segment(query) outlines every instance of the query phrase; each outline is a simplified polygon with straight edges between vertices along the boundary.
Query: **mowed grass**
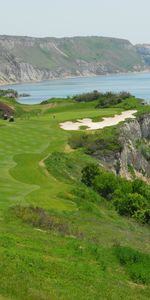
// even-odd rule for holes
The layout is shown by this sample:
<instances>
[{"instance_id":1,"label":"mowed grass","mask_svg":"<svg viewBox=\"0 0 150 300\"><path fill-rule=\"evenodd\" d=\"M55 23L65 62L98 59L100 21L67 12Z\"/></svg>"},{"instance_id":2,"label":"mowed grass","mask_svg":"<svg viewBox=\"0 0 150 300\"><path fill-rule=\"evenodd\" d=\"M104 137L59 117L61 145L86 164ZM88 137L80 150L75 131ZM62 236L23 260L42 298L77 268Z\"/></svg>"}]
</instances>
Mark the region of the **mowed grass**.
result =
<instances>
[{"instance_id":1,"label":"mowed grass","mask_svg":"<svg viewBox=\"0 0 150 300\"><path fill-rule=\"evenodd\" d=\"M80 187L80 175L75 182L63 179L65 165L58 164L59 170L57 177L57 166L49 173L45 167L44 159L54 152L64 152L75 161L78 166L77 171L79 173L81 166L93 160L80 151L74 152L68 147L68 139L71 133L59 129L59 123L68 120L86 117L101 117L119 113L120 109L95 110L93 104L77 104L66 102L66 106L61 102L54 107L37 106L42 112L37 115L31 111L37 108L32 106L28 109L28 115L23 115L12 123L1 121L0 134L0 227L0 300L43 300L108 299L150 299L150 286L133 282L126 271L119 263L114 254L113 245L119 243L150 254L149 227L142 226L135 222L118 216L111 206L101 201L97 204L86 204L86 199L90 192L86 191L86 198L75 196L73 190L78 193L79 186L83 191L83 197L85 192L83 184ZM13 209L16 205L27 206L31 205L43 208L51 214L66 221L72 229L72 234L62 234L58 232L39 228L26 223L16 216ZM55 119L52 118L55 113Z\"/></svg>"}]
</instances>

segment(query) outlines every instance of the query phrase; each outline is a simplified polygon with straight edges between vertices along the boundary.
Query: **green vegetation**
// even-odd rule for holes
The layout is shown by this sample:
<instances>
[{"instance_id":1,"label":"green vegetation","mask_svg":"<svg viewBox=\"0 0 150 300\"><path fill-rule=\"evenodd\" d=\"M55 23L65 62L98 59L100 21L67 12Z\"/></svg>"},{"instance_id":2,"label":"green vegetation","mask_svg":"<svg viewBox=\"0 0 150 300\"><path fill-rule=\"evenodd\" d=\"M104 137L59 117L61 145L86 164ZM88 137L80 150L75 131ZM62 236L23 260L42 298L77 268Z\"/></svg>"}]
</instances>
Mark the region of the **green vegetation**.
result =
<instances>
[{"instance_id":1,"label":"green vegetation","mask_svg":"<svg viewBox=\"0 0 150 300\"><path fill-rule=\"evenodd\" d=\"M60 100L54 99L43 105L18 105L13 98L0 98L0 102L9 105L15 111L15 122L10 123L0 118L0 166L1 170L0 201L0 299L5 300L58 300L92 300L115 300L124 299L124 294L127 300L148 300L150 296L149 269L149 255L150 251L149 234L150 230L149 226L136 221L141 218L130 218L130 214L126 216L120 216L115 209L115 199L118 199L119 193L126 195L137 194L142 196L135 199L137 209L133 209L135 216L139 210L139 202L143 201L143 213L148 202L149 196L149 187L141 181L130 182L103 171L99 173L101 183L94 178L97 166L93 173L93 178L87 186L82 178L84 174L83 169L92 164L96 164L95 158L85 153L84 146L74 150L68 145L68 140L73 140L73 134L59 128L59 123L84 117L99 118L120 113L123 109L117 107L101 109L96 109L97 100L85 103L79 103L71 99ZM120 147L115 139L117 128L112 128L107 131L98 131L89 133L91 139L96 141L95 134L101 141L101 153L105 153L103 143L108 147L108 151L114 151ZM132 260L133 253L141 259L135 264L128 262ZM126 257L125 249L127 246L129 259L128 258L123 265L120 257ZM90 187L92 183L97 184L98 192ZM75 132L75 137L82 136L83 132ZM125 198L120 198L122 202ZM107 185L110 189L106 190Z\"/></svg>"},{"instance_id":2,"label":"green vegetation","mask_svg":"<svg viewBox=\"0 0 150 300\"><path fill-rule=\"evenodd\" d=\"M78 95L74 96L74 100L78 102L86 102L98 100L102 95L103 94L99 92L95 90L95 91L87 93L85 93Z\"/></svg>"},{"instance_id":3,"label":"green vegetation","mask_svg":"<svg viewBox=\"0 0 150 300\"><path fill-rule=\"evenodd\" d=\"M119 93L115 93L111 92L102 93L97 91L94 91L90 93L84 93L80 95L76 95L73 99L77 102L81 103L82 102L93 102L93 107L95 104L95 108L116 108L124 110L136 109L138 111L137 114L138 117L142 117L143 114L148 113L150 112L150 106L146 104L146 102L141 99L138 99L131 95L130 93L123 91ZM95 118L95 122L96 121L100 119Z\"/></svg>"},{"instance_id":4,"label":"green vegetation","mask_svg":"<svg viewBox=\"0 0 150 300\"><path fill-rule=\"evenodd\" d=\"M13 62L15 62L17 58L24 62L31 64L36 67L48 69L53 70L57 70L60 66L64 70L71 70L72 74L76 74L76 72L80 67L77 61L81 62L81 70L83 66L82 62L92 63L94 64L98 62L104 65L104 70L97 70L97 73L116 72L116 70L133 70L135 65L140 65L142 68L143 64L140 56L137 52L132 44L126 40L112 38L98 37L85 37L63 38L59 39L53 38L34 38L34 39L26 37L11 37L11 42L13 39L14 46L11 50L11 54L8 45L3 44L3 48L5 52L9 55L13 55ZM2 57L3 61L7 62L8 58ZM9 44L10 37L5 37Z\"/></svg>"},{"instance_id":5,"label":"green vegetation","mask_svg":"<svg viewBox=\"0 0 150 300\"><path fill-rule=\"evenodd\" d=\"M115 247L114 249L117 257L118 258L121 265L126 267L126 269L129 274L129 275L134 282L139 283L145 284L146 283L150 283L150 256L126 247Z\"/></svg>"},{"instance_id":6,"label":"green vegetation","mask_svg":"<svg viewBox=\"0 0 150 300\"><path fill-rule=\"evenodd\" d=\"M69 139L69 143L70 145L73 149L77 149L83 147L85 152L86 153L94 156L100 159L105 156L117 153L116 154L121 151L122 147L123 146L119 143L118 136L118 128L114 126L112 127L105 128L101 130L97 130L96 132L88 133L80 133L72 134Z\"/></svg>"},{"instance_id":7,"label":"green vegetation","mask_svg":"<svg viewBox=\"0 0 150 300\"><path fill-rule=\"evenodd\" d=\"M14 210L14 214L15 213L17 217L21 218L24 222L32 225L32 226L46 230L51 230L62 233L63 234L71 234L71 228L68 227L66 223L66 219L63 223L62 218L51 215L48 214L44 209L37 207L31 207L33 206L26 207L16 206Z\"/></svg>"},{"instance_id":8,"label":"green vegetation","mask_svg":"<svg viewBox=\"0 0 150 300\"><path fill-rule=\"evenodd\" d=\"M120 177L116 177L113 173L107 172L99 168L98 165L90 164L83 168L82 173L82 182L91 187L96 191L105 199L110 201L111 200L116 209L119 213L121 215L132 217L139 221L143 223L150 223L150 203L149 199L150 195L150 188L147 184L140 180L136 179L129 183L127 180Z\"/></svg>"},{"instance_id":9,"label":"green vegetation","mask_svg":"<svg viewBox=\"0 0 150 300\"><path fill-rule=\"evenodd\" d=\"M10 89L4 90L0 89L0 97L3 97L16 98L18 97L18 95L17 91L13 90L14 89Z\"/></svg>"},{"instance_id":10,"label":"green vegetation","mask_svg":"<svg viewBox=\"0 0 150 300\"><path fill-rule=\"evenodd\" d=\"M131 97L133 98L130 93L125 92L121 92L117 94L115 93L109 92L105 92L107 93L103 94L99 97L99 101L97 107L100 108L113 107L117 105L119 105L123 103L124 105L125 100L131 98Z\"/></svg>"},{"instance_id":11,"label":"green vegetation","mask_svg":"<svg viewBox=\"0 0 150 300\"><path fill-rule=\"evenodd\" d=\"M72 180L74 181L79 180L79 179L81 176L81 168L85 166L88 160L89 162L93 159L82 154L82 160L80 159L81 153L82 152L78 151L76 152L67 153L59 152L54 152L44 161L48 171L54 176L59 179L61 180L68 181Z\"/></svg>"},{"instance_id":12,"label":"green vegetation","mask_svg":"<svg viewBox=\"0 0 150 300\"><path fill-rule=\"evenodd\" d=\"M87 102L97 100L99 100L97 106L97 108L104 108L113 107L119 104L119 105L127 99L131 98L135 99L134 98L130 93L126 92L114 93L110 92L102 93L95 90L96 91L94 91L90 93L82 93L84 94L74 96L74 100L78 102ZM136 105L138 102L136 98L136 100Z\"/></svg>"},{"instance_id":13,"label":"green vegetation","mask_svg":"<svg viewBox=\"0 0 150 300\"><path fill-rule=\"evenodd\" d=\"M150 147L145 141L141 140L141 141L138 146L138 147L141 151L141 152L146 160L149 161L150 161Z\"/></svg>"}]
</instances>

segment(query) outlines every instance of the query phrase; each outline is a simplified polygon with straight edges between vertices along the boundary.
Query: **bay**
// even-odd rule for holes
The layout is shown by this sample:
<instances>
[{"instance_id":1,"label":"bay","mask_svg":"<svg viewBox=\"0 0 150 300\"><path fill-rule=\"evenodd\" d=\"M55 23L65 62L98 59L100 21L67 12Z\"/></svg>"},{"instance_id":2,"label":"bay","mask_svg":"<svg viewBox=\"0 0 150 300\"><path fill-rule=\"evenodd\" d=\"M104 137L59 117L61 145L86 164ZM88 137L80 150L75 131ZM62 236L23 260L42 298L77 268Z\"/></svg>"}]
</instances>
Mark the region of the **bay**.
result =
<instances>
[{"instance_id":1,"label":"bay","mask_svg":"<svg viewBox=\"0 0 150 300\"><path fill-rule=\"evenodd\" d=\"M18 99L18 102L26 104L34 104L41 103L41 101L46 100L52 98L64 98L78 94L91 91L96 90L103 92L109 91L118 92L123 91L127 91L138 97L143 99L150 103L150 73L137 73L135 74L131 73L129 74L108 75L104 76L84 77L79 77L60 80L42 81L44 82L28 83L16 84L3 86L2 88L6 89L11 88L16 90L20 94L26 93L31 95L28 97L23 97Z\"/></svg>"}]
</instances>

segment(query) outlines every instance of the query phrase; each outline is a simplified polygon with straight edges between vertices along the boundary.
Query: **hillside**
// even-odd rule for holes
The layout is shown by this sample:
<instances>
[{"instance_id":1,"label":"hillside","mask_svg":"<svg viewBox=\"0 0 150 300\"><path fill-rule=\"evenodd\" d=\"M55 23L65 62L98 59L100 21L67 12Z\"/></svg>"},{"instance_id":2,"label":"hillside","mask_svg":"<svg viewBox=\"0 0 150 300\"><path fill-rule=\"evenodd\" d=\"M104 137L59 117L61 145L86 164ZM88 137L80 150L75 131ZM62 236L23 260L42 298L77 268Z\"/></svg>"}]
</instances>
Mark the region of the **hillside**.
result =
<instances>
[{"instance_id":1,"label":"hillside","mask_svg":"<svg viewBox=\"0 0 150 300\"><path fill-rule=\"evenodd\" d=\"M4 36L0 36L0 84L6 83L34 81L69 77L72 76L85 76L132 71L139 71L144 69L145 65L141 56L133 45L129 41L121 39L100 37L83 37L61 38L36 38L26 37Z\"/></svg>"},{"instance_id":2,"label":"hillside","mask_svg":"<svg viewBox=\"0 0 150 300\"><path fill-rule=\"evenodd\" d=\"M150 169L149 150L150 106L145 106L137 99L128 94L115 95L108 93L102 95L94 93L95 98L91 99L92 93L72 99L54 99L39 105L21 105L7 95L0 97L1 110L11 108L15 121L11 122L4 120L2 114L0 120L0 164L1 170L0 201L0 300L7 300L92 300L132 300L150 300L150 229L149 225L150 211L149 197L150 193L150 187L143 182L136 180L133 173L134 167L146 178ZM66 131L60 128L60 123L72 120L73 121L84 118L90 118L94 121L100 121L104 117L109 117L131 109L137 109L136 119L128 121L117 126L89 132L84 129L74 132ZM116 154L120 154L118 159L122 159L121 152L127 160L119 171L130 168L133 177L130 181L115 174L113 158L117 159ZM98 180L92 181L90 187L85 181L85 171L88 165L96 166L96 173L98 170ZM140 170L136 164L131 165L138 154L138 160L144 157L146 162L145 169ZM118 198L123 202L128 199L128 206L124 214L120 210ZM118 139L118 131L124 139L121 145ZM134 201L131 213L128 209L132 203L131 195ZM110 162L106 167L113 172L108 172L102 166ZM123 146L128 148L128 157L124 151ZM147 154L142 152L145 144ZM138 143L141 137L142 145ZM96 184L94 190L92 184ZM135 154L132 160L132 153Z\"/></svg>"},{"instance_id":3,"label":"hillside","mask_svg":"<svg viewBox=\"0 0 150 300\"><path fill-rule=\"evenodd\" d=\"M136 47L137 51L143 60L144 64L148 66L149 68L150 64L150 45L148 44L140 44L136 45Z\"/></svg>"}]
</instances>

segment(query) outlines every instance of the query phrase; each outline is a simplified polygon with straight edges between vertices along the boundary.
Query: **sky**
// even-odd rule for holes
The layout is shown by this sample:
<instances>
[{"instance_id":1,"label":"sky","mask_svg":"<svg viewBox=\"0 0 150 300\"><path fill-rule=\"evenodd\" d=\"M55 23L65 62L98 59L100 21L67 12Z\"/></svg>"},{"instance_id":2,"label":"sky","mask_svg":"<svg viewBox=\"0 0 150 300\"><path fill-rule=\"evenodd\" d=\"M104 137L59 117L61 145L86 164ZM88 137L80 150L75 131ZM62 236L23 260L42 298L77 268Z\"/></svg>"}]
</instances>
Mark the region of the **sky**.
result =
<instances>
[{"instance_id":1,"label":"sky","mask_svg":"<svg viewBox=\"0 0 150 300\"><path fill-rule=\"evenodd\" d=\"M90 35L124 38L130 40L133 44L140 43L150 43L150 0L0 0L1 13L0 20L0 34L5 35L15 35L41 37L49 36L50 37L81 36L92 36Z\"/></svg>"}]
</instances>

